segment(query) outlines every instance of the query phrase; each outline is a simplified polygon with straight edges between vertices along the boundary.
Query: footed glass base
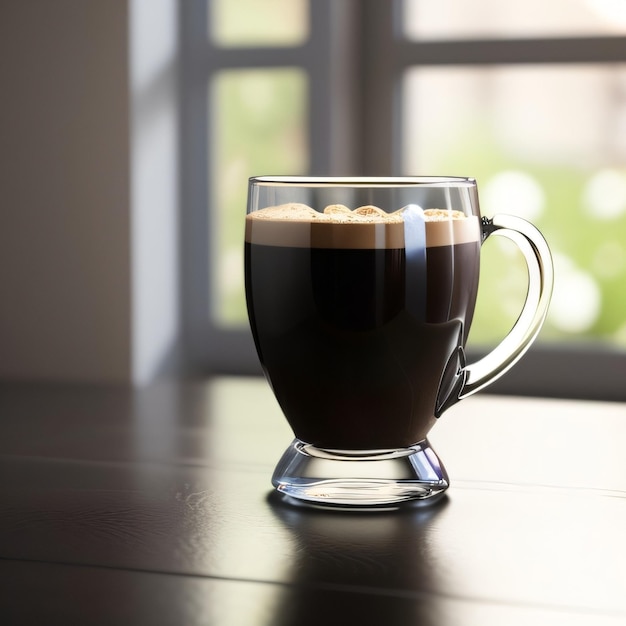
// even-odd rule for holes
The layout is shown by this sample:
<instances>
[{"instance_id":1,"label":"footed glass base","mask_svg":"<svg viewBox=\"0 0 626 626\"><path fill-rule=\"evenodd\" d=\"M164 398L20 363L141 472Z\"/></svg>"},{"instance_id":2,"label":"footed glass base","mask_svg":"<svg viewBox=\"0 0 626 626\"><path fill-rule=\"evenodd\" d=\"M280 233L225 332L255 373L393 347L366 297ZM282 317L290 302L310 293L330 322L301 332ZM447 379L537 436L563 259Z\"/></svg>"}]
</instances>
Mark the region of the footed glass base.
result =
<instances>
[{"instance_id":1,"label":"footed glass base","mask_svg":"<svg viewBox=\"0 0 626 626\"><path fill-rule=\"evenodd\" d=\"M449 486L447 472L426 439L406 449L351 451L319 449L296 438L284 453L274 472L272 483L278 492L301 501L327 505L365 507L390 505L408 501L418 501L424 504L435 502Z\"/></svg>"}]
</instances>

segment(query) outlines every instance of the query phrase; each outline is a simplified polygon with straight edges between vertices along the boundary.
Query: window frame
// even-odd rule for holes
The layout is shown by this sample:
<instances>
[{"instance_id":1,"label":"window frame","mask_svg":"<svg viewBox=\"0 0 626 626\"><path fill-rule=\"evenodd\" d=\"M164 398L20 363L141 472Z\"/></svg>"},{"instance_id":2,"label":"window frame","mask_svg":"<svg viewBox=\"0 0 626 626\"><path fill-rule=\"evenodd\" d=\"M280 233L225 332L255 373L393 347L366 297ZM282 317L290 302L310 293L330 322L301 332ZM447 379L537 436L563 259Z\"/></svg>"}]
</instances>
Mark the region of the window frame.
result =
<instances>
[{"instance_id":1,"label":"window frame","mask_svg":"<svg viewBox=\"0 0 626 626\"><path fill-rule=\"evenodd\" d=\"M249 330L221 328L212 321L209 300L212 280L208 260L213 233L209 195L211 164L207 93L211 76L222 69L282 67L303 67L309 77L309 104L310 174L398 175L402 170L402 76L411 67L452 65L461 67L526 64L626 63L626 36L459 39L416 41L405 38L401 31L403 0L341 0L310 0L310 38L302 45L291 47L218 48L210 43L207 33L209 0L188 0L181 4L181 170L182 203L181 228L184 361L188 374L203 375L215 373L258 374L260 369ZM626 397L626 353L602 344L536 344L508 374L488 388L493 393L625 401ZM470 361L482 356L480 350L469 350Z\"/></svg>"},{"instance_id":2,"label":"window frame","mask_svg":"<svg viewBox=\"0 0 626 626\"><path fill-rule=\"evenodd\" d=\"M180 75L181 125L181 293L183 332L181 359L184 373L194 375L217 373L257 374L261 371L249 329L219 327L213 318L209 299L213 290L213 278L209 265L211 243L216 235L212 218L210 190L213 167L210 146L214 138L208 114L208 93L210 81L219 71L239 69L302 68L308 77L308 110L309 170L308 174L352 174L361 148L358 144L358 121L353 114L353 100L359 73L355 68L357 56L339 51L356 49L351 40L357 30L349 28L358 0L309 0L309 37L301 45L275 46L219 47L209 39L210 0L187 0L179 5L180 14L181 68ZM260 172L256 174L280 174L280 172Z\"/></svg>"},{"instance_id":3,"label":"window frame","mask_svg":"<svg viewBox=\"0 0 626 626\"><path fill-rule=\"evenodd\" d=\"M375 0L363 0L362 32L369 45L363 49L364 63L370 70L362 73L365 109L362 113L365 127L377 129L372 143L364 147L365 160L363 170L365 174L400 174L402 170L402 78L405 71L412 67L453 66L459 67L502 66L521 64L563 64L626 63L626 36L560 36L535 38L435 39L424 41L409 40L402 33L403 0L382 3ZM626 352L607 345L580 341L569 344L535 344L515 367L488 388L489 393L495 393L619 401L626 401ZM469 347L468 361L476 360L488 351Z\"/></svg>"}]
</instances>

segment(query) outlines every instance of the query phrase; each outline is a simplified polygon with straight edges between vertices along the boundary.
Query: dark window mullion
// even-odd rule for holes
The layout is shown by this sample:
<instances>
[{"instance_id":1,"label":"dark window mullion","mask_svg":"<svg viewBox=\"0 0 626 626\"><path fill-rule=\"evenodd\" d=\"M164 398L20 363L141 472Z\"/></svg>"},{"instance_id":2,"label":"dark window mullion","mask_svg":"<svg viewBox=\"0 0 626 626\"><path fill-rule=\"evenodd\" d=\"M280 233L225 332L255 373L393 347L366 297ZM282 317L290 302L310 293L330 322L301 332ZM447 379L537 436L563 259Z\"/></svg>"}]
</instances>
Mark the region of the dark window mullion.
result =
<instances>
[{"instance_id":1,"label":"dark window mullion","mask_svg":"<svg viewBox=\"0 0 626 626\"><path fill-rule=\"evenodd\" d=\"M440 65L444 64L465 65L477 65L551 63L591 63L618 62L626 60L626 37L583 37L575 38L484 40L414 41L404 39L396 41L392 52L394 67L407 67L413 65Z\"/></svg>"},{"instance_id":2,"label":"dark window mullion","mask_svg":"<svg viewBox=\"0 0 626 626\"><path fill-rule=\"evenodd\" d=\"M310 45L283 48L279 47L247 48L222 48L213 46L207 43L196 61L197 65L206 73L218 70L223 70L242 68L269 68L295 66L301 67L309 64L310 56Z\"/></svg>"},{"instance_id":3,"label":"dark window mullion","mask_svg":"<svg viewBox=\"0 0 626 626\"><path fill-rule=\"evenodd\" d=\"M205 0L189 0L180 5L181 40L182 44L181 83L181 206L180 231L182 256L181 261L181 314L183 322L183 345L182 364L186 373L196 373L202 370L204 356L202 347L208 344L208 335L210 331L207 326L209 298L210 270L206 262L211 223L206 208L208 204L208 194L206 176L210 156L207 142L209 123L206 115L207 107L207 75L200 62L202 58L200 53L207 46L207 6Z\"/></svg>"}]
</instances>

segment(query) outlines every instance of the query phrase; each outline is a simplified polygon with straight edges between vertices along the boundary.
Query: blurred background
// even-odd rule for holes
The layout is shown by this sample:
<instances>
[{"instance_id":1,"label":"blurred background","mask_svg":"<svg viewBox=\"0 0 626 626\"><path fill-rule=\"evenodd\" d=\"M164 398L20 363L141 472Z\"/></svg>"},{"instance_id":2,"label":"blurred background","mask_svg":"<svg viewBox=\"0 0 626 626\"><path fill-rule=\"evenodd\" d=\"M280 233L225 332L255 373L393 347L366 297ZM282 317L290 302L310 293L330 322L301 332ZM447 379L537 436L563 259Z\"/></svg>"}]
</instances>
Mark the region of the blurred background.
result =
<instances>
[{"instance_id":1,"label":"blurred background","mask_svg":"<svg viewBox=\"0 0 626 626\"><path fill-rule=\"evenodd\" d=\"M247 326L243 282L242 237L248 176L267 174L459 175L477 178L483 214L512 213L533 221L550 241L556 268L556 285L550 314L535 348L495 389L505 392L624 399L626 383L626 4L621 0L532 0L514 5L490 0L172 0L5 0L0 7L1 164L0 279L0 378L143 383L165 376L260 372ZM469 340L473 354L480 355L507 333L519 313L526 291L526 271L517 251L499 237L484 244L478 310Z\"/></svg>"}]
</instances>

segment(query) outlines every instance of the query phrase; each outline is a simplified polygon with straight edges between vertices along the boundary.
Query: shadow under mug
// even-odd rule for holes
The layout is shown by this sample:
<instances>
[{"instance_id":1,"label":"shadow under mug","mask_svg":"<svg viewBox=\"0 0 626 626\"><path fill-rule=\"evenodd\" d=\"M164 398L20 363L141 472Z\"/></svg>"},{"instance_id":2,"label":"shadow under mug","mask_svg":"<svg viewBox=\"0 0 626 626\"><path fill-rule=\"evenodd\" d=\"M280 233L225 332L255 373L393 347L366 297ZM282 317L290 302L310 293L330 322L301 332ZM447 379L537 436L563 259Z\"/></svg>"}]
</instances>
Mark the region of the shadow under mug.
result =
<instances>
[{"instance_id":1,"label":"shadow under mug","mask_svg":"<svg viewBox=\"0 0 626 626\"><path fill-rule=\"evenodd\" d=\"M250 324L262 368L295 435L276 468L271 482L280 493L300 501L327 505L367 507L390 505L405 501L433 502L446 491L450 479L427 439L427 434L447 407L487 386L514 365L535 339L546 316L553 285L553 268L549 248L539 231L524 219L500 214L490 219L480 217L476 181L468 178L436 177L366 178L257 177L250 179L245 234L245 283ZM517 323L498 346L478 362L466 364L465 347L476 303L482 242L494 234L514 240L524 255L529 275L527 296Z\"/></svg>"}]
</instances>

